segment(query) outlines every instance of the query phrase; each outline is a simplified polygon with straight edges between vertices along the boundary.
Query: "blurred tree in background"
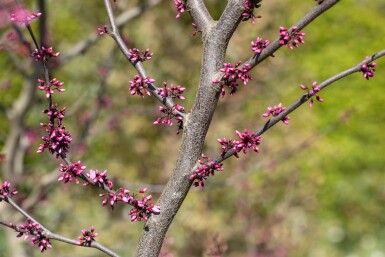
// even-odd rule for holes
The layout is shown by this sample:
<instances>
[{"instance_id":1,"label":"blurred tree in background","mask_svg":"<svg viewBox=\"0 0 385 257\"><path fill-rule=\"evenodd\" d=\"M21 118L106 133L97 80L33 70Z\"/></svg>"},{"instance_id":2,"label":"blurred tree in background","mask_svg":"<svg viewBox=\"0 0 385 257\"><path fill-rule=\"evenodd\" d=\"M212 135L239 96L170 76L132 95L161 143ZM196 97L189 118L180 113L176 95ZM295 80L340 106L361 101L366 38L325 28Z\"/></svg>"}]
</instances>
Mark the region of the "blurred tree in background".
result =
<instances>
[{"instance_id":1,"label":"blurred tree in background","mask_svg":"<svg viewBox=\"0 0 385 257\"><path fill-rule=\"evenodd\" d=\"M290 115L290 125L280 124L264 135L260 153L225 160L224 170L208 180L204 188L192 188L167 233L167 248L175 256L207 256L216 236L228 248L223 256L234 257L243 256L258 257L307 256L385 257L385 207L384 111L385 60L378 59L376 76L367 82L360 72L338 81L322 93L323 104L316 103L311 109L305 106ZM65 82L66 93L55 95L56 101L67 107L66 124L74 139L70 152L71 159L79 159L90 169L108 170L110 179L118 179L124 187L135 190L146 187L155 198L159 196L175 165L181 138L175 134L175 127L152 125L158 116L158 103L152 98L130 96L129 82L136 73L109 37L98 37L96 28L109 23L102 1L46 1L47 36L50 46L61 53L58 63L51 66L51 75ZM211 157L219 154L217 138L234 137L234 130L255 130L267 121L261 117L268 107L281 102L286 107L302 93L298 86L324 80L355 64L385 47L385 2L381 0L352 0L340 2L304 29L306 43L293 51L283 47L250 73L254 79L234 95L220 100L205 142L204 153ZM76 239L82 227L95 226L100 236L96 239L123 256L133 256L144 223L130 223L127 207L118 206L112 211L100 205L99 189L57 183L59 161L46 154L35 154L44 130L38 125L44 118L40 110L47 104L44 95L36 92L25 117L23 140L26 151L22 169L12 178L5 176L5 169L0 175L1 181L8 180L19 187L18 201L40 222L57 233ZM200 33L193 37L192 19L188 14L175 21L176 10L172 1L160 1L130 19L119 29L129 47L150 48L154 55L145 65L147 71L160 85L162 81L186 87L184 106L189 112L197 92L202 51ZM268 0L255 12L263 17L254 25L250 22L242 22L230 42L225 61L232 63L252 57L250 42L259 36L272 41L278 36L280 26L290 27L314 7L317 2L309 0ZM29 57L29 49L20 40L10 44L7 35L15 29L0 13L0 147L4 149L12 128L7 113L23 90L23 86L37 64ZM0 256L10 256L16 246L25 249L24 256L40 256L38 248L29 246L30 242L15 238L16 232L0 229ZM54 248L43 254L47 256L104 256L98 251L53 242ZM122 13L152 2L141 0L118 0L115 12ZM207 7L214 19L218 19L228 1L206 0ZM9 206L0 203L0 219L11 218L16 225L22 218ZM96 40L81 54L70 56L86 38ZM32 10L37 10L37 1L23 1ZM0 12L14 1L0 0ZM33 188L38 184L44 184L37 193ZM21 31L29 41L24 27ZM37 31L37 22L31 26Z\"/></svg>"}]
</instances>

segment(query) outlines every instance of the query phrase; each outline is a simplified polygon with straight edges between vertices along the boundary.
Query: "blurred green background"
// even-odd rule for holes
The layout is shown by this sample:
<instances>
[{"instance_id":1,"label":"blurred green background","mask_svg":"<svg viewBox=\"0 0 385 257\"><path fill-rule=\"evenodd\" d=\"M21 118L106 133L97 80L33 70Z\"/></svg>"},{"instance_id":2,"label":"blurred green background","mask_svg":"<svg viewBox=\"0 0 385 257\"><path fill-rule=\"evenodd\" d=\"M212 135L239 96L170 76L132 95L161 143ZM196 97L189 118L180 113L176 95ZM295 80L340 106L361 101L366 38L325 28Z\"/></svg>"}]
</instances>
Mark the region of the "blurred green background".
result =
<instances>
[{"instance_id":1,"label":"blurred green background","mask_svg":"<svg viewBox=\"0 0 385 257\"><path fill-rule=\"evenodd\" d=\"M384 109L385 59L379 59L375 76L367 82L358 72L337 82L321 93L324 103L315 102L312 108L305 105L293 113L289 125L279 124L264 135L259 154L251 153L224 161L225 171L208 180L204 189L192 189L167 234L168 250L176 256L205 256L217 235L228 248L223 256L276 257L286 256L331 257L385 257L385 187ZM103 36L83 54L52 70L52 75L65 83L66 93L54 93L54 101L67 108L65 124L76 142L95 108L99 91L104 92L102 98L104 104L85 139L70 150L72 161L80 160L89 169L107 170L117 184L135 190L146 186L157 199L173 168L182 136L175 135L176 128L151 124L158 116L158 103L151 97L130 96L128 83L136 73L118 50L112 38ZM253 80L232 97L221 98L208 135L204 152L212 158L221 151L216 138L235 137L234 130L255 130L266 122L261 116L268 106L282 104L287 107L303 93L298 87L301 83L310 86L313 81L320 82L357 63L367 56L385 48L385 2L381 0L342 1L303 30L306 43L293 51L282 47L276 54L252 70ZM159 87L163 81L186 87L184 107L190 110L197 90L201 59L201 35L192 37L191 17L186 13L177 21L173 1L164 1L129 22L120 29L131 47L150 48L155 56L143 65ZM124 256L133 256L144 222L130 223L128 214L129 208L121 205L113 211L101 205L98 189L73 184L58 184L54 178L37 203L28 210L45 226L62 235L76 239L82 229L94 226L100 235L96 240ZM64 57L73 50L75 45L96 32L96 28L108 22L102 1L47 1L49 43ZM280 26L290 27L315 6L316 0L268 0L255 13L264 16L253 25L249 22L241 23L228 48L227 61L247 60L252 55L250 43L259 36L272 41L278 36ZM37 125L46 119L40 111L46 107L45 95L38 91L26 119L30 143L24 163L23 177L18 182L19 195L14 199L23 205L35 186L58 169L59 161L47 154L35 154L44 130ZM2 36L0 56L0 149L4 147L11 128L7 113L20 92L25 79L17 70L7 49L11 49L30 72L34 62L20 44L7 46L6 34L13 28L6 24L0 28ZM46 252L44 256L105 256L96 250L74 247L53 241L53 249ZM0 228L0 256L10 256L7 228ZM206 0L210 12L217 20L227 1ZM117 15L147 1L120 1L115 11ZM97 71L110 63L111 67L104 89ZM41 256L38 248L26 240L27 256ZM1 202L3 214L14 214L12 208ZM36 10L36 1L25 1L31 10ZM13 223L21 222L15 212ZM1 180L13 180L0 173Z\"/></svg>"}]
</instances>

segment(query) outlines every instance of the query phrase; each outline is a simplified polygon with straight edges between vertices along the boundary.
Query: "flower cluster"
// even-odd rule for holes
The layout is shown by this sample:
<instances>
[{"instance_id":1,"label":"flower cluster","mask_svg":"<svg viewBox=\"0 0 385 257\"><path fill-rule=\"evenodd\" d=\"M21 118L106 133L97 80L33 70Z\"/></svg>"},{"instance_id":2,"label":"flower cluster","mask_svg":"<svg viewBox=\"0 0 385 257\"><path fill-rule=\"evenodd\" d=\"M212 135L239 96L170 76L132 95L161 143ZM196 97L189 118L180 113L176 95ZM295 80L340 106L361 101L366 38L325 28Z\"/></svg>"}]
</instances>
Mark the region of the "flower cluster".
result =
<instances>
[{"instance_id":1,"label":"flower cluster","mask_svg":"<svg viewBox=\"0 0 385 257\"><path fill-rule=\"evenodd\" d=\"M206 155L202 154L201 159L197 162L199 162L201 166L190 176L190 180L196 180L193 184L195 187L204 186L204 182L210 175L214 176L214 172L217 171L223 171L222 164L216 162L210 159Z\"/></svg>"},{"instance_id":2,"label":"flower cluster","mask_svg":"<svg viewBox=\"0 0 385 257\"><path fill-rule=\"evenodd\" d=\"M253 133L249 134L247 130L245 128L243 133L236 131L236 133L239 138L239 140L233 140L231 139L227 140L226 138L220 139L218 139L218 142L222 145L221 148L222 150L221 155L224 156L228 150L233 149L235 150L234 157L239 158L238 154L236 153L243 151L244 154L247 155L247 149L249 148L258 153L259 151L258 145L261 143L261 136L259 136Z\"/></svg>"},{"instance_id":3,"label":"flower cluster","mask_svg":"<svg viewBox=\"0 0 385 257\"><path fill-rule=\"evenodd\" d=\"M38 86L38 89L46 92L46 98L49 98L54 92L54 90L57 90L59 92L63 92L66 90L62 88L61 88L64 84L64 82L61 82L55 78L51 80L50 81L49 85L46 84L44 80L38 79L40 86Z\"/></svg>"},{"instance_id":4,"label":"flower cluster","mask_svg":"<svg viewBox=\"0 0 385 257\"><path fill-rule=\"evenodd\" d=\"M7 197L12 196L17 194L18 192L16 188L11 189L11 186L9 182L5 181L4 181L0 188L0 203L3 200Z\"/></svg>"},{"instance_id":5,"label":"flower cluster","mask_svg":"<svg viewBox=\"0 0 385 257\"><path fill-rule=\"evenodd\" d=\"M137 221L141 221L141 219L147 220L150 214L160 214L160 208L152 203L147 203L152 199L151 195L146 196L143 194L147 191L146 187L138 192L142 194L142 200L138 200L135 195L128 190L124 188L120 188L118 192L114 193L108 193L106 198L102 201L102 206L106 206L108 202L113 210L115 204L120 201L127 203L133 206L134 208L130 210L128 214L131 216L131 222ZM100 194L99 197L105 197L107 194Z\"/></svg>"},{"instance_id":6,"label":"flower cluster","mask_svg":"<svg viewBox=\"0 0 385 257\"><path fill-rule=\"evenodd\" d=\"M79 184L79 180L76 178L81 175L86 168L86 166L82 166L81 162L79 161L75 163L68 166L64 165L65 164L60 164L60 167L59 171L61 174L58 180L58 181L62 181L65 183L75 181L76 184Z\"/></svg>"},{"instance_id":7,"label":"flower cluster","mask_svg":"<svg viewBox=\"0 0 385 257\"><path fill-rule=\"evenodd\" d=\"M361 72L363 73L363 77L368 80L372 77L373 77L375 73L375 68L376 64L375 62L371 62L367 64L363 64L361 67Z\"/></svg>"},{"instance_id":8,"label":"flower cluster","mask_svg":"<svg viewBox=\"0 0 385 257\"><path fill-rule=\"evenodd\" d=\"M97 170L90 170L90 172L85 175L94 183L92 184L99 186L103 188L105 184L109 189L112 189L113 185L113 182L109 179L107 177L107 173L106 169L105 171L101 173L96 169ZM82 185L87 186L90 184L87 182L86 182Z\"/></svg>"},{"instance_id":9,"label":"flower cluster","mask_svg":"<svg viewBox=\"0 0 385 257\"><path fill-rule=\"evenodd\" d=\"M82 234L83 235L77 238L79 238L79 242L78 245L83 246L91 246L92 241L95 241L95 237L99 236L98 235L95 231L94 227L92 226L90 230L91 231L89 231L85 229L81 230Z\"/></svg>"},{"instance_id":10,"label":"flower cluster","mask_svg":"<svg viewBox=\"0 0 385 257\"><path fill-rule=\"evenodd\" d=\"M128 56L131 62L134 63L138 62L139 61L143 62L152 58L153 54L154 53L150 53L150 49L146 49L143 51L138 50L140 49L134 48L133 49L129 49Z\"/></svg>"},{"instance_id":11,"label":"flower cluster","mask_svg":"<svg viewBox=\"0 0 385 257\"><path fill-rule=\"evenodd\" d=\"M243 3L244 9L242 15L242 21L246 21L250 19L251 19L252 24L255 24L255 20L256 18L260 18L263 16L255 16L254 13L254 8L258 8L262 5L259 3L263 0L244 0Z\"/></svg>"},{"instance_id":12,"label":"flower cluster","mask_svg":"<svg viewBox=\"0 0 385 257\"><path fill-rule=\"evenodd\" d=\"M181 87L180 85L176 86L172 84L168 87L167 86L167 82L163 82L163 87L165 88L157 88L158 93L163 97L165 97L176 98L180 100L184 100L185 98L181 95L184 93L185 89L186 88Z\"/></svg>"},{"instance_id":13,"label":"flower cluster","mask_svg":"<svg viewBox=\"0 0 385 257\"><path fill-rule=\"evenodd\" d=\"M41 45L40 50L36 49L31 53L31 57L35 57L36 62L41 60L46 61L50 58L54 58L59 56L60 54L59 52L55 53L53 52L53 48L51 47L47 48Z\"/></svg>"},{"instance_id":14,"label":"flower cluster","mask_svg":"<svg viewBox=\"0 0 385 257\"><path fill-rule=\"evenodd\" d=\"M143 99L144 95L143 92L142 92L143 90L145 94L150 95L150 92L147 90L145 85L155 82L155 80L148 77L145 79L144 79L138 75L135 75L133 79L133 81L129 81L130 87L129 91L131 92L131 95L139 94Z\"/></svg>"},{"instance_id":15,"label":"flower cluster","mask_svg":"<svg viewBox=\"0 0 385 257\"><path fill-rule=\"evenodd\" d=\"M43 14L39 12L37 13L32 13L26 9L24 8L18 8L15 12L11 13L11 21L17 24L22 25L26 24L25 25L29 24L32 20L36 19L42 15Z\"/></svg>"},{"instance_id":16,"label":"flower cluster","mask_svg":"<svg viewBox=\"0 0 385 257\"><path fill-rule=\"evenodd\" d=\"M179 132L182 128L183 130L183 119L181 116L177 116L174 114L174 110L176 110L180 112L184 112L184 107L180 105L176 104L171 108L163 107L159 107L159 110L162 114L162 116L157 118L153 123L154 125L161 124L165 124L171 126L173 125L172 119L173 119L177 120L178 124L177 125L178 129L177 130L177 134L179 134Z\"/></svg>"},{"instance_id":17,"label":"flower cluster","mask_svg":"<svg viewBox=\"0 0 385 257\"><path fill-rule=\"evenodd\" d=\"M233 95L238 89L238 86L237 79L241 79L242 80L244 85L245 85L253 78L247 73L251 68L252 67L248 64L244 64L242 68L237 68L241 65L241 61L239 61L235 64L234 68L231 63L224 63L224 67L220 69L220 72L223 72L224 74L221 81L217 80L213 80L213 83L218 84L224 85L228 86L231 90L229 95ZM223 98L225 94L225 89L222 87L221 94Z\"/></svg>"},{"instance_id":18,"label":"flower cluster","mask_svg":"<svg viewBox=\"0 0 385 257\"><path fill-rule=\"evenodd\" d=\"M103 35L108 34L108 29L107 25L103 25L103 26L97 28L98 34L102 36Z\"/></svg>"},{"instance_id":19,"label":"flower cluster","mask_svg":"<svg viewBox=\"0 0 385 257\"><path fill-rule=\"evenodd\" d=\"M65 107L58 109L57 104L53 104L50 108L43 111L47 116L49 123L40 123L40 126L46 127L47 136L42 136L42 140L46 142L40 145L36 153L41 153L47 148L51 154L56 154L56 158L59 158L60 154L65 156L68 151L70 143L72 140L71 133L67 132L64 126L62 126L62 121L65 115ZM56 119L57 126L54 124Z\"/></svg>"},{"instance_id":20,"label":"flower cluster","mask_svg":"<svg viewBox=\"0 0 385 257\"><path fill-rule=\"evenodd\" d=\"M308 92L307 94L308 98L310 98L309 106L312 107L313 103L313 99L312 96L316 95L316 100L319 102L323 102L324 100L319 96L315 94L317 94L320 90L317 86L317 82L313 82L312 84L312 88L310 91L308 87L304 85L300 85L300 87L302 90L306 90Z\"/></svg>"},{"instance_id":21,"label":"flower cluster","mask_svg":"<svg viewBox=\"0 0 385 257\"><path fill-rule=\"evenodd\" d=\"M40 249L41 252L43 252L50 248L52 248L52 246L49 241L49 240L43 233L39 224L34 222L29 218L27 218L27 220L28 224L25 225L23 224L18 227L19 234L16 236L19 237L25 235L24 239L27 240L28 239L30 235L36 236L32 238L31 241L33 244L37 244Z\"/></svg>"},{"instance_id":22,"label":"flower cluster","mask_svg":"<svg viewBox=\"0 0 385 257\"><path fill-rule=\"evenodd\" d=\"M269 41L267 40L263 41L263 38L258 37L255 42L253 41L251 42L252 50L254 53L259 54L269 45Z\"/></svg>"},{"instance_id":23,"label":"flower cluster","mask_svg":"<svg viewBox=\"0 0 385 257\"><path fill-rule=\"evenodd\" d=\"M262 116L266 118L270 116L275 117L279 115L282 112L287 109L286 107L282 107L282 104L280 103L279 102L278 106L270 107L267 108L267 112L262 115ZM285 116L282 120L283 123L287 125L289 122L289 116Z\"/></svg>"},{"instance_id":24,"label":"flower cluster","mask_svg":"<svg viewBox=\"0 0 385 257\"><path fill-rule=\"evenodd\" d=\"M291 32L290 32L284 27L280 27L280 39L279 43L282 45L286 46L292 50L294 47L298 47L299 43L303 44L305 43L303 39L305 33L299 32L298 28L297 26L293 26L291 29Z\"/></svg>"},{"instance_id":25,"label":"flower cluster","mask_svg":"<svg viewBox=\"0 0 385 257\"><path fill-rule=\"evenodd\" d=\"M43 114L44 112L46 114L49 121L53 124L54 124L54 120L57 119L57 123L59 127L60 126L62 125L62 121L65 116L65 112L66 108L64 107L59 110L58 109L57 104L51 105L51 107L52 108L43 110ZM49 124L41 123L40 125L44 127L49 126Z\"/></svg>"},{"instance_id":26,"label":"flower cluster","mask_svg":"<svg viewBox=\"0 0 385 257\"><path fill-rule=\"evenodd\" d=\"M174 0L174 3L176 8L178 12L176 16L177 19L180 18L181 14L184 13L187 7L187 0Z\"/></svg>"}]
</instances>

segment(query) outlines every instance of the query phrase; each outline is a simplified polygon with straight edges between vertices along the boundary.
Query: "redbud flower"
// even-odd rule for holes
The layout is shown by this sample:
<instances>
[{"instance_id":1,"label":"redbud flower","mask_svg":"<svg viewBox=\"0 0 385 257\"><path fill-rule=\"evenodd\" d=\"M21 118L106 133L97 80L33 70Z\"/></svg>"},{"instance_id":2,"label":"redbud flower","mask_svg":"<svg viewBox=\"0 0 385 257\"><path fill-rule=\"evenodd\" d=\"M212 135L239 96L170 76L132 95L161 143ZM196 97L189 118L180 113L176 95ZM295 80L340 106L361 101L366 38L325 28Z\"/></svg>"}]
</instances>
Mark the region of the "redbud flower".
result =
<instances>
[{"instance_id":1,"label":"redbud flower","mask_svg":"<svg viewBox=\"0 0 385 257\"><path fill-rule=\"evenodd\" d=\"M21 230L17 236L18 237L25 235L24 239L26 240L28 239L30 235L36 236L32 238L31 241L33 244L37 244L40 249L41 253L47 250L48 249L52 248L52 246L49 241L49 239L45 236L41 230L41 226L37 223L33 222L30 218L27 218L28 225L27 223L26 225L22 224L18 226L19 230Z\"/></svg>"},{"instance_id":2,"label":"redbud flower","mask_svg":"<svg viewBox=\"0 0 385 257\"><path fill-rule=\"evenodd\" d=\"M47 114L47 117L51 124L41 123L40 126L45 127L53 126L53 123L55 119L57 119L57 123L59 127L62 125L62 121L65 116L65 112L66 108L64 107L59 110L58 109L57 104L53 104L50 109L47 109L43 110L43 113Z\"/></svg>"},{"instance_id":3,"label":"redbud flower","mask_svg":"<svg viewBox=\"0 0 385 257\"><path fill-rule=\"evenodd\" d=\"M108 34L108 29L107 25L103 25L103 26L97 28L97 30L99 35L103 35Z\"/></svg>"},{"instance_id":4,"label":"redbud flower","mask_svg":"<svg viewBox=\"0 0 385 257\"><path fill-rule=\"evenodd\" d=\"M254 12L254 8L258 8L262 5L260 4L259 3L263 0L244 0L243 2L244 10L242 14L242 21L246 21L250 19L251 19L252 24L255 24L255 20L256 18L260 18L263 16L255 16L253 12Z\"/></svg>"},{"instance_id":5,"label":"redbud flower","mask_svg":"<svg viewBox=\"0 0 385 257\"><path fill-rule=\"evenodd\" d=\"M71 134L65 130L65 127L61 127L55 128L52 127L52 124L48 124L48 129L47 127L46 131L48 134L48 136L43 136L42 139L46 143L40 145L37 151L37 153L42 153L46 147L51 154L55 154L56 152L56 158L59 158L60 154L65 156L69 149L69 145L72 140Z\"/></svg>"},{"instance_id":6,"label":"redbud flower","mask_svg":"<svg viewBox=\"0 0 385 257\"><path fill-rule=\"evenodd\" d=\"M196 187L200 186L202 187L204 186L204 182L210 175L214 176L215 171L223 171L222 164L211 160L206 155L202 154L200 160L198 161L201 165L198 169L193 172L195 173L190 176L190 180L198 180L192 184Z\"/></svg>"},{"instance_id":7,"label":"redbud flower","mask_svg":"<svg viewBox=\"0 0 385 257\"><path fill-rule=\"evenodd\" d=\"M32 20L36 19L43 14L39 12L37 13L32 13L28 10L24 8L18 8L15 12L11 13L11 21L12 21L17 24L22 25L26 24L25 25L29 24Z\"/></svg>"},{"instance_id":8,"label":"redbud flower","mask_svg":"<svg viewBox=\"0 0 385 257\"><path fill-rule=\"evenodd\" d=\"M267 40L266 39L263 43L263 38L258 37L255 42L253 40L251 43L252 47L252 51L257 54L260 54L264 48L265 49L269 44L269 41Z\"/></svg>"},{"instance_id":9,"label":"redbud flower","mask_svg":"<svg viewBox=\"0 0 385 257\"><path fill-rule=\"evenodd\" d=\"M147 49L143 51L138 50L140 49L134 48L133 49L129 49L128 56L131 61L131 62L135 63L139 61L143 62L152 58L153 54L154 53L150 53L150 49Z\"/></svg>"},{"instance_id":10,"label":"redbud flower","mask_svg":"<svg viewBox=\"0 0 385 257\"><path fill-rule=\"evenodd\" d=\"M270 116L275 117L279 115L279 114L285 110L286 110L286 107L282 107L281 103L279 103L278 106L270 107L267 108L267 112L262 115L265 118ZM291 119L287 116L285 116L282 120L283 123L287 125L289 123L289 119Z\"/></svg>"},{"instance_id":11,"label":"redbud flower","mask_svg":"<svg viewBox=\"0 0 385 257\"><path fill-rule=\"evenodd\" d=\"M33 244L37 244L40 249L41 252L43 252L47 250L52 248L52 245L50 243L48 238L40 232L38 232L38 233L35 237L31 239L31 241Z\"/></svg>"},{"instance_id":12,"label":"redbud flower","mask_svg":"<svg viewBox=\"0 0 385 257\"><path fill-rule=\"evenodd\" d=\"M4 181L2 185L0 187L0 202L6 198L8 197L12 197L12 196L17 194L18 192L16 188L11 189L10 187L11 187L10 183L6 181Z\"/></svg>"},{"instance_id":13,"label":"redbud flower","mask_svg":"<svg viewBox=\"0 0 385 257\"><path fill-rule=\"evenodd\" d=\"M163 82L163 87L165 88L157 88L158 93L163 97L177 98L178 99L182 100L186 99L182 96L183 92L184 94L185 88L181 87L180 85L176 86L172 84L171 83L170 87L167 87L167 82Z\"/></svg>"},{"instance_id":14,"label":"redbud flower","mask_svg":"<svg viewBox=\"0 0 385 257\"><path fill-rule=\"evenodd\" d=\"M153 123L154 125L161 124L165 124L171 126L173 125L172 119L173 119L177 120L178 124L177 125L178 129L177 130L177 134L179 134L179 132L182 128L183 130L183 118L174 114L174 110L176 110L180 112L184 112L184 107L180 105L176 104L171 108L163 107L159 107L159 110L162 114L162 116L157 118Z\"/></svg>"},{"instance_id":15,"label":"redbud flower","mask_svg":"<svg viewBox=\"0 0 385 257\"><path fill-rule=\"evenodd\" d=\"M373 77L375 73L375 68L376 64L375 62L371 62L367 64L363 64L361 67L361 72L363 73L363 77L368 80L372 77Z\"/></svg>"},{"instance_id":16,"label":"redbud flower","mask_svg":"<svg viewBox=\"0 0 385 257\"><path fill-rule=\"evenodd\" d=\"M304 85L300 85L300 88L303 90L308 91L307 96L310 98L309 105L311 108L313 104L313 100L312 96L316 95L320 90L317 86L317 82L313 82L312 85L312 90L308 90L310 89L308 87ZM318 102L322 102L324 101L321 97L317 95L316 98L316 99Z\"/></svg>"},{"instance_id":17,"label":"redbud flower","mask_svg":"<svg viewBox=\"0 0 385 257\"><path fill-rule=\"evenodd\" d=\"M299 32L298 27L294 26L292 26L290 34L289 31L284 27L280 27L280 44L286 46L292 50L294 47L298 47L299 43L303 44L305 43L303 39L305 33Z\"/></svg>"},{"instance_id":18,"label":"redbud flower","mask_svg":"<svg viewBox=\"0 0 385 257\"><path fill-rule=\"evenodd\" d=\"M90 170L90 172L85 175L95 184L93 185L97 185L101 187L107 186L110 189L112 189L113 185L112 181L107 178L107 173L106 169L105 171L101 173L96 169L97 170ZM82 185L86 186L90 183L86 182Z\"/></svg>"},{"instance_id":19,"label":"redbud flower","mask_svg":"<svg viewBox=\"0 0 385 257\"><path fill-rule=\"evenodd\" d=\"M133 81L129 81L130 87L129 91L130 89L131 95L139 94L143 99L144 95L142 91L144 91L145 94L150 95L150 92L146 89L146 85L150 83L154 83L155 81L155 80L148 77L145 79L144 79L138 75L135 75L133 79Z\"/></svg>"},{"instance_id":20,"label":"redbud flower","mask_svg":"<svg viewBox=\"0 0 385 257\"><path fill-rule=\"evenodd\" d=\"M60 164L60 167L59 172L61 172L61 174L58 180L58 181L62 181L65 183L71 182L75 180L76 184L79 184L79 180L76 178L81 175L86 168L86 166L82 166L81 162L79 161L75 163L68 166L64 165L65 164Z\"/></svg>"},{"instance_id":21,"label":"redbud flower","mask_svg":"<svg viewBox=\"0 0 385 257\"><path fill-rule=\"evenodd\" d=\"M187 7L187 0L174 0L174 3L176 8L178 12L176 16L177 19L180 18L181 14L184 13Z\"/></svg>"},{"instance_id":22,"label":"redbud flower","mask_svg":"<svg viewBox=\"0 0 385 257\"><path fill-rule=\"evenodd\" d=\"M90 246L93 240L94 241L95 241L95 237L99 236L98 235L98 233L95 233L95 230L93 226L92 226L90 230L91 231L89 231L85 229L81 230L82 234L82 236L78 237L79 239L79 243L77 243L81 246Z\"/></svg>"},{"instance_id":23,"label":"redbud flower","mask_svg":"<svg viewBox=\"0 0 385 257\"><path fill-rule=\"evenodd\" d=\"M61 82L55 78L51 80L49 85L46 85L44 80L38 79L38 81L40 84L40 86L38 86L38 89L42 91L46 91L46 98L49 98L54 92L54 90L57 90L59 92L63 92L66 90L61 88L63 86L64 82Z\"/></svg>"},{"instance_id":24,"label":"redbud flower","mask_svg":"<svg viewBox=\"0 0 385 257\"><path fill-rule=\"evenodd\" d=\"M238 79L242 80L244 85L246 85L251 79L252 81L252 77L248 74L247 73L251 68L249 64L245 64L241 69L237 67L239 67L241 63L241 61L239 61L235 64L234 68L231 63L224 63L224 67L220 69L220 72L224 72L224 76L222 77L222 81L214 80L213 79L213 83L217 84L220 83L221 85L225 85L231 89L230 94L231 95L233 95L238 89L238 83L235 81ZM221 94L223 98L225 94L225 91L223 87L222 88Z\"/></svg>"},{"instance_id":25,"label":"redbud flower","mask_svg":"<svg viewBox=\"0 0 385 257\"><path fill-rule=\"evenodd\" d=\"M36 57L35 60L38 61L42 60L46 61L50 58L54 58L59 56L60 54L59 52L55 53L53 53L53 51L52 47L46 48L43 46L41 46L40 50L36 49L31 53L31 57Z\"/></svg>"},{"instance_id":26,"label":"redbud flower","mask_svg":"<svg viewBox=\"0 0 385 257\"><path fill-rule=\"evenodd\" d=\"M243 151L245 155L247 155L247 151L246 149L250 148L254 151L258 153L259 152L259 148L257 147L260 143L261 141L261 137L253 133L251 134L250 135L246 129L244 129L244 133L242 133L238 131L236 131L236 133L240 139L235 146L235 150L238 152Z\"/></svg>"}]
</instances>

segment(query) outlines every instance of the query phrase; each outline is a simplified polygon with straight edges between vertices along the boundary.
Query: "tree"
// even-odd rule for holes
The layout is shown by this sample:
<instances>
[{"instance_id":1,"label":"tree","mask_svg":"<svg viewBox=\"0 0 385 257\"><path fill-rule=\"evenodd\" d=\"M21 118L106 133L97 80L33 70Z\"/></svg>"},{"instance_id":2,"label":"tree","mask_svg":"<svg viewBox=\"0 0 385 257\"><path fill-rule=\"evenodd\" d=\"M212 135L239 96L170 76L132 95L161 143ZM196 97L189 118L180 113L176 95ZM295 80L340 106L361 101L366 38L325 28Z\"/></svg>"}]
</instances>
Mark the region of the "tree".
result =
<instances>
[{"instance_id":1,"label":"tree","mask_svg":"<svg viewBox=\"0 0 385 257\"><path fill-rule=\"evenodd\" d=\"M80 183L82 179L85 186L94 186L104 190L102 204L114 209L118 203L133 206L129 213L132 221L146 220L137 249L137 256L158 256L167 231L174 219L192 186L201 187L210 176L225 169L222 163L227 158L260 151L263 141L262 134L278 123L289 124L289 114L307 102L312 105L314 101L323 102L320 91L337 81L353 73L361 72L368 81L375 73L375 60L385 55L385 49L373 54L376 49L369 49L365 54L369 56L353 62L351 67L320 82L303 83L294 94L299 98L286 107L279 103L273 103L260 115L269 120L258 129L254 127L248 130L239 128L233 136L218 139L221 150L207 156L203 154L205 140L219 100L225 101L231 97L248 88L242 86L258 80L250 75L252 70L266 60L280 58L278 50L286 47L292 50L300 46L309 35L302 32L304 28L339 2L335 0L315 1L307 1L306 6L315 5L304 17L294 24L274 30L276 39L271 41L256 36L247 52L249 58L245 61L239 61L234 64L226 62L227 48L230 40L242 21L258 24L261 17L256 15L263 5L261 1L229 0L216 22L202 0L174 1L177 12L176 18L187 12L192 16L195 37L201 36L202 42L202 61L196 96L191 102L191 111L174 102L184 99L185 88L164 82L163 84L144 68L143 62L156 59L149 49L141 50L131 46L130 40L121 36L118 28L131 18L130 10L115 19L112 5L118 9L119 1L104 1L110 24L99 26L98 31L100 36L107 35L112 37L128 62L134 67L137 72L129 83L129 93L145 98L147 94L163 104L159 109L161 116L155 120L154 124L175 125L182 139L175 166L158 200L154 203L151 196L145 194L147 189L139 189L139 196L102 171L92 168L88 172L82 161L78 161L69 157L69 148L81 149L86 145L84 141L99 113L108 103L104 97L105 87L108 83L107 76L118 57L114 47L99 71L99 79L98 99L87 116L78 118L84 122L74 148L70 144L73 138L66 122L66 109L55 100L59 92L64 92L64 84L52 74L58 72L67 63L84 51L89 51L92 44L99 39L93 34L70 49L59 61L55 61L59 54L50 46L48 30L51 23L47 19L47 7L44 0L38 1L40 11L32 14L19 5L15 5L10 2L3 8L9 13L12 20L22 26L13 26L14 31L5 34L8 41L17 42L23 47L18 51L29 51L35 61L32 73L19 59L20 53L8 42L5 48L18 71L24 78L25 86L8 115L12 128L5 147L4 166L5 181L1 186L2 199L29 219L22 225L14 225L4 220L1 224L19 232L18 236L31 236L33 243L39 245L41 252L51 247L50 240L57 240L76 245L94 247L111 256L119 256L115 252L95 241L96 233L93 227L89 230L83 229L77 241L53 233L25 210L42 200L46 194L39 193L46 186L40 181L35 185L37 192L33 200L20 206L11 198L18 192L13 186L24 173L23 161L27 149L22 139L27 129L25 125L26 115L34 102L36 87L45 94L49 107L42 112L47 115L47 121L41 124L45 131L38 152L47 152L61 160L59 181ZM32 26L35 19L39 21L38 28L40 40L35 39L35 30ZM161 1L149 1L144 8L156 5ZM209 254L219 255L224 248L220 247ZM29 45L24 26L30 35L33 43ZM135 16L142 12L143 8L137 8ZM107 16L99 9L101 18ZM86 149L93 155L92 149Z\"/></svg>"}]
</instances>

